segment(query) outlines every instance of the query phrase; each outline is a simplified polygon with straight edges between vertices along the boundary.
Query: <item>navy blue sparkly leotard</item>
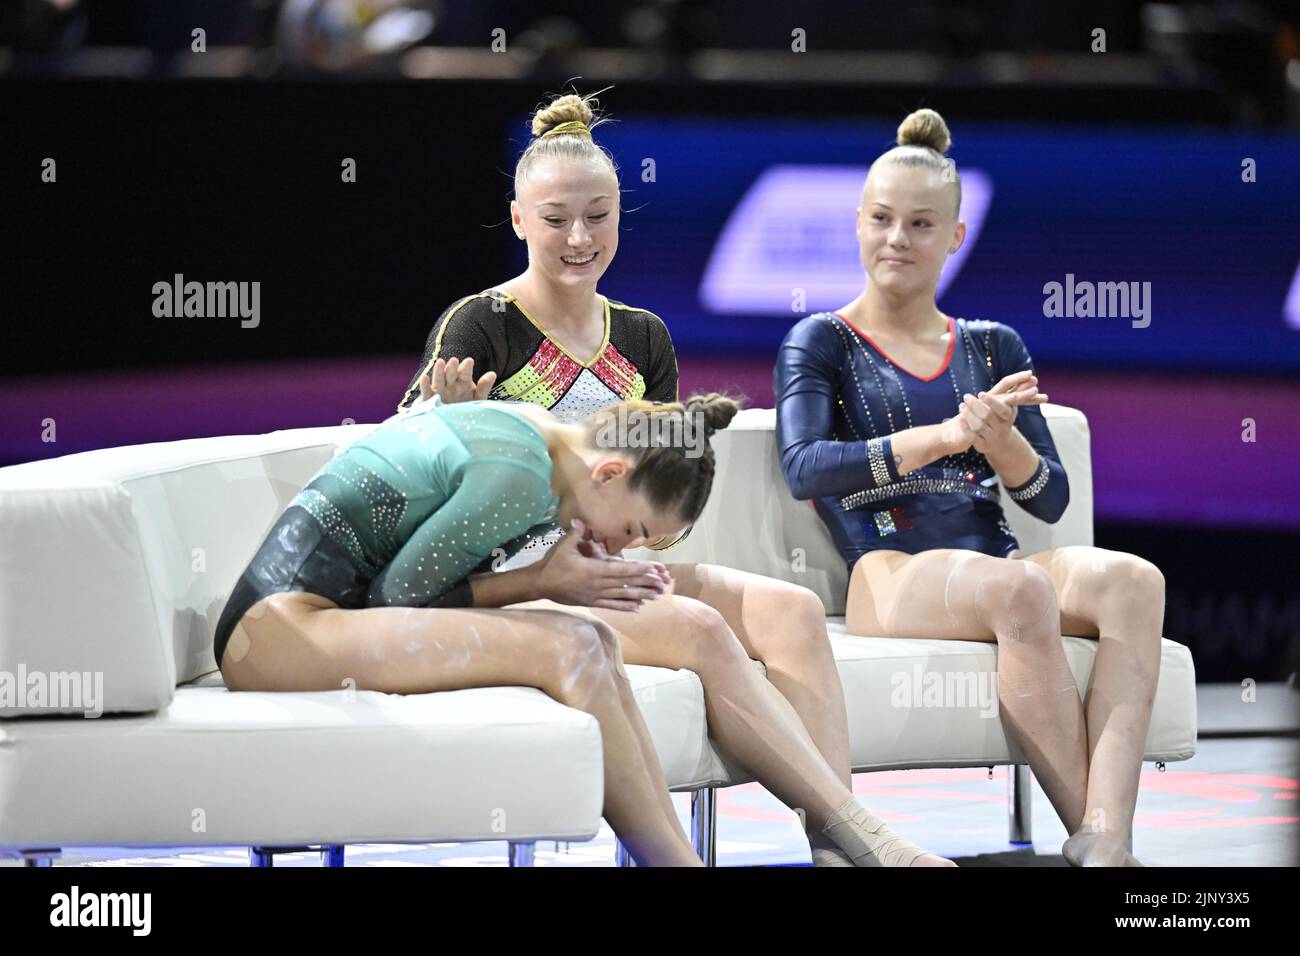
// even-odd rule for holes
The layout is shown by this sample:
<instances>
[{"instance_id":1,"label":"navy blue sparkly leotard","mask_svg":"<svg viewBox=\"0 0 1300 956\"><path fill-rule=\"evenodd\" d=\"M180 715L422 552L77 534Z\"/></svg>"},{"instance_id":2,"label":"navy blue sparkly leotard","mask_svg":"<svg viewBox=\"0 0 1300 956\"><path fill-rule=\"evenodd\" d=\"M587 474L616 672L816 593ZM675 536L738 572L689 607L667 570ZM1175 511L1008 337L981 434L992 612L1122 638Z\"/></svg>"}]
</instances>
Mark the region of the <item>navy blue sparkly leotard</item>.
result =
<instances>
[{"instance_id":1,"label":"navy blue sparkly leotard","mask_svg":"<svg viewBox=\"0 0 1300 956\"><path fill-rule=\"evenodd\" d=\"M796 499L812 499L850 569L867 550L890 549L911 553L938 548L962 548L1003 557L1019 546L1002 513L996 475L985 456L972 448L956 456L946 456L901 477L894 463L890 435L912 427L936 424L957 414L963 394L986 391L1008 374L1034 367L1019 334L1002 323L949 318L950 347L940 371L923 380L893 363L871 340L837 313L821 312L805 318L793 327L782 343L774 371L778 445L786 481ZM1038 470L1022 485L1005 489L1029 513L1049 523L1059 519L1069 501L1068 481L1040 408L1031 405L1018 408L1015 425L1041 457Z\"/></svg>"}]
</instances>

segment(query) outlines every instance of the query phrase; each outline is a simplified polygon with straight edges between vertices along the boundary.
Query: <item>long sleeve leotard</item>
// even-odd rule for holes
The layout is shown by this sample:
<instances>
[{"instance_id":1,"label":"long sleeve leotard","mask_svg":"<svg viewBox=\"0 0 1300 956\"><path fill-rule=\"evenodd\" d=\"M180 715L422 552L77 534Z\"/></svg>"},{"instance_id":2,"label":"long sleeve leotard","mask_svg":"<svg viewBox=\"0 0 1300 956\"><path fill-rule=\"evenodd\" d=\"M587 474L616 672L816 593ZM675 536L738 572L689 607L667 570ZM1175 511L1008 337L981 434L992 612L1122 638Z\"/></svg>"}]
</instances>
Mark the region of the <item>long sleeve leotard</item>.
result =
<instances>
[{"instance_id":1,"label":"long sleeve leotard","mask_svg":"<svg viewBox=\"0 0 1300 956\"><path fill-rule=\"evenodd\" d=\"M812 500L849 567L870 549L892 549L912 553L938 548L963 548L1003 557L1019 546L1003 516L997 477L985 456L973 449L947 456L900 477L894 462L890 435L905 429L939 423L958 414L963 394L988 390L1006 375L1034 367L1019 334L1002 323L949 318L949 348L940 371L921 379L894 363L864 334L836 312L809 315L794 326L781 344L774 372L778 442L784 476L795 498ZM1069 501L1068 480L1039 407L1019 406L1015 425L1041 457L1037 471L1022 485L1005 489L1028 512L1049 523L1058 520Z\"/></svg>"},{"instance_id":2,"label":"long sleeve leotard","mask_svg":"<svg viewBox=\"0 0 1300 956\"><path fill-rule=\"evenodd\" d=\"M310 512L369 578L369 605L464 605L472 603L467 577L497 551L498 557L511 555L532 537L553 530L557 501L550 486L551 464L544 439L535 426L502 404L478 402L428 408L393 418L331 460L292 502Z\"/></svg>"},{"instance_id":3,"label":"long sleeve leotard","mask_svg":"<svg viewBox=\"0 0 1300 956\"><path fill-rule=\"evenodd\" d=\"M530 541L554 531L558 501L551 488L552 465L544 436L533 423L504 403L473 402L448 406L431 403L390 419L328 461L283 511L236 583L218 621L212 649L219 666L230 637L246 612L262 599L278 592L303 591L325 597L341 608L354 609L379 606L452 607L474 605L469 575L513 554Z\"/></svg>"},{"instance_id":4,"label":"long sleeve leotard","mask_svg":"<svg viewBox=\"0 0 1300 956\"><path fill-rule=\"evenodd\" d=\"M500 400L529 402L548 409L562 420L577 421L605 406L624 401L642 399L667 403L677 399L678 371L671 339L662 320L652 313L604 297L602 342L595 355L586 360L573 354L513 296L493 288L456 301L441 314L430 331L421 361L399 406L399 411L415 404L420 394L418 382L438 358L474 359L476 378L491 370L498 375L489 397Z\"/></svg>"}]
</instances>

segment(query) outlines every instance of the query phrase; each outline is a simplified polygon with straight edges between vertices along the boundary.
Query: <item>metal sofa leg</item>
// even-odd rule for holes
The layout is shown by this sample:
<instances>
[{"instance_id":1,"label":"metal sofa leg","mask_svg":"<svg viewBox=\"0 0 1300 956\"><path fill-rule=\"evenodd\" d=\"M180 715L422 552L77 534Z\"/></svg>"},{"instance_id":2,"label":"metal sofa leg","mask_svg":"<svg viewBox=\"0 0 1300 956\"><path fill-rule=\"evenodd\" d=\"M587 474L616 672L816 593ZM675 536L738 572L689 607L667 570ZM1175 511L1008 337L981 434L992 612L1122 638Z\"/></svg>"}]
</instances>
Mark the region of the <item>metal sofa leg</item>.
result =
<instances>
[{"instance_id":1,"label":"metal sofa leg","mask_svg":"<svg viewBox=\"0 0 1300 956\"><path fill-rule=\"evenodd\" d=\"M264 847L249 847L249 863L250 867L273 867L273 849Z\"/></svg>"},{"instance_id":2,"label":"metal sofa leg","mask_svg":"<svg viewBox=\"0 0 1300 956\"><path fill-rule=\"evenodd\" d=\"M535 842L515 842L511 841L509 845L509 867L534 867L534 860Z\"/></svg>"},{"instance_id":3,"label":"metal sofa leg","mask_svg":"<svg viewBox=\"0 0 1300 956\"><path fill-rule=\"evenodd\" d=\"M323 845L321 848L322 866L327 867L344 867L344 845Z\"/></svg>"},{"instance_id":4,"label":"metal sofa leg","mask_svg":"<svg viewBox=\"0 0 1300 956\"><path fill-rule=\"evenodd\" d=\"M331 867L344 867L344 845L327 844L311 846L249 846L249 867L272 867L274 856L281 853L301 852L315 850L321 853L322 866Z\"/></svg>"},{"instance_id":5,"label":"metal sofa leg","mask_svg":"<svg viewBox=\"0 0 1300 956\"><path fill-rule=\"evenodd\" d=\"M716 866L716 789L711 787L692 792L691 801L691 837L693 846L703 863L708 867Z\"/></svg>"},{"instance_id":6,"label":"metal sofa leg","mask_svg":"<svg viewBox=\"0 0 1300 956\"><path fill-rule=\"evenodd\" d=\"M1013 844L1032 844L1032 779L1031 770L1028 765L1013 765L1008 774L1008 808L1009 842Z\"/></svg>"}]
</instances>

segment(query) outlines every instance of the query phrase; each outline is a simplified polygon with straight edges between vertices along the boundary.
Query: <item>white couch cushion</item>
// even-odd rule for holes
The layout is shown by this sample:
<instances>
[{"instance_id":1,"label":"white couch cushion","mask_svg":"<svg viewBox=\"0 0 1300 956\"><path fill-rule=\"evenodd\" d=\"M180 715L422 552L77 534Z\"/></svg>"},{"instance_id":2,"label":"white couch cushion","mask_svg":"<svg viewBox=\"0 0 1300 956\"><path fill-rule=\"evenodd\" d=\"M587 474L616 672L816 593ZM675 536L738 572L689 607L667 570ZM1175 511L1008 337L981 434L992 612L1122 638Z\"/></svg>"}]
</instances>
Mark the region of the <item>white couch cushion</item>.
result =
<instances>
[{"instance_id":1,"label":"white couch cushion","mask_svg":"<svg viewBox=\"0 0 1300 956\"><path fill-rule=\"evenodd\" d=\"M229 436L99 450L0 469L0 672L102 672L103 712L147 712L167 704L177 685L216 668L211 646L214 628L230 591L273 522L338 445L360 437L375 426L359 425L282 431L260 436ZM0 707L0 717L81 711L77 708Z\"/></svg>"},{"instance_id":2,"label":"white couch cushion","mask_svg":"<svg viewBox=\"0 0 1300 956\"><path fill-rule=\"evenodd\" d=\"M860 637L846 633L842 619L834 619L827 625L846 699L852 769L857 772L891 769L979 767L1029 762L1006 733L995 706L986 707L987 700L996 701L996 647L993 643ZM1188 648L1173 641L1162 640L1161 671L1143 758L1148 762L1186 760L1195 754L1197 721L1194 666ZM697 779L725 787L750 782L753 776L726 758L710 743L709 764L694 771ZM1098 642L1069 636L1063 638L1066 654L1082 698L1089 685ZM932 699L925 689L933 683L956 690ZM995 696L981 699L979 688L986 688ZM678 781L669 778L670 786L678 789Z\"/></svg>"},{"instance_id":3,"label":"white couch cushion","mask_svg":"<svg viewBox=\"0 0 1300 956\"><path fill-rule=\"evenodd\" d=\"M154 714L96 719L13 720L0 723L0 846L132 845L212 845L558 839L587 840L597 833L604 796L600 727L591 715L558 704L538 690L516 686L413 695L370 692L264 693L227 691L216 673L176 689L174 700Z\"/></svg>"}]
</instances>

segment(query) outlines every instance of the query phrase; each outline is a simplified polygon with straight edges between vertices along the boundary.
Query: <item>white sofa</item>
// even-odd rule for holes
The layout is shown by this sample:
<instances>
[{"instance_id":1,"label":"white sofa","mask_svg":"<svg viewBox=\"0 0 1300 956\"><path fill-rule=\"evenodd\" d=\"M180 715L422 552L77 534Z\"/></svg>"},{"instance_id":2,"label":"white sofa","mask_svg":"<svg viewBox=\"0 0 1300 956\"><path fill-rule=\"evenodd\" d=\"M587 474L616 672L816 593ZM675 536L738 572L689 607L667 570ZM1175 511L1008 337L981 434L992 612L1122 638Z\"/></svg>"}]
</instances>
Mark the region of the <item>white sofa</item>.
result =
<instances>
[{"instance_id":1,"label":"white sofa","mask_svg":"<svg viewBox=\"0 0 1300 956\"><path fill-rule=\"evenodd\" d=\"M512 863L526 865L535 840L581 841L597 833L603 796L599 729L594 719L529 688L511 687L403 696L348 689L314 693L231 693L225 689L211 653L212 631L234 581L283 507L331 455L375 426L351 425L107 449L0 469L0 679L10 674L9 697L0 692L0 848L42 866L62 846L248 845L255 865L268 865L278 847L322 847L327 864L340 864L346 843L508 840ZM842 620L846 572L809 503L791 499L776 461L773 410L745 410L715 441L719 463L712 499L689 539L657 559L727 564L804 584L822 597L847 699L855 770L1014 765L1011 839L1029 841L1028 774L1000 724L975 706L899 707L890 693L902 676L922 671L966 678L996 672L996 645L847 635ZM752 779L720 755L707 736L702 690L693 672L628 667L672 790L694 792L693 837L702 855L713 863L713 789ZM1071 481L1071 503L1061 522L1048 526L1007 502L1008 518L1026 550L1093 541L1088 429L1081 412L1049 404L1043 408ZM1145 759L1168 762L1193 756L1196 738L1194 670L1187 648L1166 640ZM102 694L42 701L15 697L17 676L75 674L102 675ZM1096 642L1063 638L1077 681L1086 690Z\"/></svg>"}]
</instances>

